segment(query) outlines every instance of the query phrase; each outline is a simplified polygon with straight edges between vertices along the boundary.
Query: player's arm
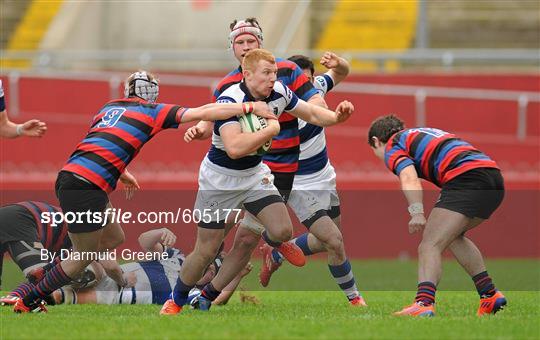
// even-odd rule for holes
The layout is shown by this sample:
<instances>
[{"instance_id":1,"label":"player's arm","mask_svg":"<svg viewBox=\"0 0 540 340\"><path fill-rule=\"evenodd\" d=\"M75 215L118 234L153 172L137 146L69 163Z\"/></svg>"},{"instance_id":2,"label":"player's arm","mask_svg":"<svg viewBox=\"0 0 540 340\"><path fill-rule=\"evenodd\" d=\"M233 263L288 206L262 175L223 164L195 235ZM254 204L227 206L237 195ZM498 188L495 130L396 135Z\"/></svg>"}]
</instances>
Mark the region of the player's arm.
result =
<instances>
[{"instance_id":1,"label":"player's arm","mask_svg":"<svg viewBox=\"0 0 540 340\"><path fill-rule=\"evenodd\" d=\"M200 121L194 126L188 128L184 135L184 140L188 143L194 140L204 140L209 138L212 136L214 123L211 121Z\"/></svg>"},{"instance_id":2,"label":"player's arm","mask_svg":"<svg viewBox=\"0 0 540 340\"><path fill-rule=\"evenodd\" d=\"M276 119L268 120L268 126L265 128L255 132L242 133L239 123L233 122L221 126L219 131L226 151L229 157L233 159L237 159L248 155L255 152L260 147L279 133L280 129L279 122Z\"/></svg>"},{"instance_id":3,"label":"player's arm","mask_svg":"<svg viewBox=\"0 0 540 340\"><path fill-rule=\"evenodd\" d=\"M322 107L313 105L300 100L294 109L290 111L290 113L311 124L324 127L334 125L346 121L354 111L354 107L351 102L345 101L339 103L334 113L331 111Z\"/></svg>"},{"instance_id":4,"label":"player's arm","mask_svg":"<svg viewBox=\"0 0 540 340\"><path fill-rule=\"evenodd\" d=\"M346 78L350 71L350 66L348 61L331 52L325 52L323 56L321 57L320 64L324 66L328 69L327 75L331 77L333 82L334 87L336 85Z\"/></svg>"},{"instance_id":5,"label":"player's arm","mask_svg":"<svg viewBox=\"0 0 540 340\"><path fill-rule=\"evenodd\" d=\"M150 230L141 234L138 239L139 244L144 251L151 252L164 252L167 247L173 246L176 242L177 238L175 234L167 228L156 229Z\"/></svg>"},{"instance_id":6,"label":"player's arm","mask_svg":"<svg viewBox=\"0 0 540 340\"><path fill-rule=\"evenodd\" d=\"M44 134L47 129L46 124L36 119L30 120L22 124L16 124L10 121L7 114L3 87L2 80L0 80L0 137L7 138L16 138L20 136L40 137Z\"/></svg>"},{"instance_id":7,"label":"player's arm","mask_svg":"<svg viewBox=\"0 0 540 340\"><path fill-rule=\"evenodd\" d=\"M100 260L99 262L102 266L108 276L112 279L121 287L127 287L131 285L124 273L120 266L116 260Z\"/></svg>"},{"instance_id":8,"label":"player's arm","mask_svg":"<svg viewBox=\"0 0 540 340\"><path fill-rule=\"evenodd\" d=\"M327 104L321 95L317 93L318 94L316 94L309 98L307 102L313 105L318 106L323 108L328 109L328 105Z\"/></svg>"},{"instance_id":9,"label":"player's arm","mask_svg":"<svg viewBox=\"0 0 540 340\"><path fill-rule=\"evenodd\" d=\"M409 165L403 168L399 174L401 188L408 202L408 210L411 216L411 219L409 223L409 232L412 233L417 232L422 230L426 223L423 206L423 195L422 186L414 165Z\"/></svg>"},{"instance_id":10,"label":"player's arm","mask_svg":"<svg viewBox=\"0 0 540 340\"><path fill-rule=\"evenodd\" d=\"M244 277L250 273L253 267L249 262L244 269L225 287L219 295L212 303L214 305L222 305L226 304L234 293L242 279Z\"/></svg>"},{"instance_id":11,"label":"player's arm","mask_svg":"<svg viewBox=\"0 0 540 340\"><path fill-rule=\"evenodd\" d=\"M248 103L213 103L204 105L200 107L192 108L188 109L182 114L180 122L183 123L199 120L208 121L225 120L234 116L240 115L248 113L252 113L267 119L276 119L276 117L272 111L265 102L250 102Z\"/></svg>"}]
</instances>

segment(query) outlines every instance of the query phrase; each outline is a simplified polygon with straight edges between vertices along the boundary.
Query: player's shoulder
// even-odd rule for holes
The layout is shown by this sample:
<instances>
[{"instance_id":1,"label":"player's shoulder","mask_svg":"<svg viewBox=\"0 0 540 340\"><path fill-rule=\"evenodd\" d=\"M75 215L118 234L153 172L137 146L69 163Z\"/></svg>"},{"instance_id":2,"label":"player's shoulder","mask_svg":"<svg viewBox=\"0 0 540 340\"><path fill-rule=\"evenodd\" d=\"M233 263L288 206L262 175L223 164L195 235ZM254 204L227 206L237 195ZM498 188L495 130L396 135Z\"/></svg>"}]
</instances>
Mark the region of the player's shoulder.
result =
<instances>
[{"instance_id":1,"label":"player's shoulder","mask_svg":"<svg viewBox=\"0 0 540 340\"><path fill-rule=\"evenodd\" d=\"M241 73L239 68L236 68L227 74L226 76L221 79L217 86L216 85L217 90L222 92L232 85L240 82L243 78L242 73Z\"/></svg>"},{"instance_id":2,"label":"player's shoulder","mask_svg":"<svg viewBox=\"0 0 540 340\"><path fill-rule=\"evenodd\" d=\"M278 67L278 69L291 69L293 70L298 68L298 65L295 63L286 59L282 58L276 58L276 64Z\"/></svg>"},{"instance_id":3,"label":"player's shoulder","mask_svg":"<svg viewBox=\"0 0 540 340\"><path fill-rule=\"evenodd\" d=\"M240 87L240 83L235 83L237 84L233 84L223 91L216 100L216 102L224 102L222 103L229 102L242 102L243 97L245 96L244 92L242 91Z\"/></svg>"}]
</instances>

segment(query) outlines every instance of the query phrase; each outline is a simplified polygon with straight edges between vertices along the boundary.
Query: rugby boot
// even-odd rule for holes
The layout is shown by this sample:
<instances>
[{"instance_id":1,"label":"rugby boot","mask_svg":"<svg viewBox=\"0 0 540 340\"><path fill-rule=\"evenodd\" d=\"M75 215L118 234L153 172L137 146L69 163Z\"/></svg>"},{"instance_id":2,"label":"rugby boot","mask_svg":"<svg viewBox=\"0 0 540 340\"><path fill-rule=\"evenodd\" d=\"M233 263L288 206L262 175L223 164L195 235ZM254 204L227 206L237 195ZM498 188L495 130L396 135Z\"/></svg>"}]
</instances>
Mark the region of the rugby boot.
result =
<instances>
[{"instance_id":1,"label":"rugby boot","mask_svg":"<svg viewBox=\"0 0 540 340\"><path fill-rule=\"evenodd\" d=\"M300 267L304 266L306 262L305 256L300 248L293 242L289 241L290 242L283 242L280 246L275 248L276 250L280 252L283 257L290 263L295 266Z\"/></svg>"},{"instance_id":2,"label":"rugby boot","mask_svg":"<svg viewBox=\"0 0 540 340\"><path fill-rule=\"evenodd\" d=\"M177 306L173 299L168 299L164 304L161 309L160 311L160 315L175 315L181 312L182 308L182 306Z\"/></svg>"},{"instance_id":3,"label":"rugby boot","mask_svg":"<svg viewBox=\"0 0 540 340\"><path fill-rule=\"evenodd\" d=\"M259 275L259 281L263 287L267 287L269 283L270 279L272 275L281 265L281 263L276 263L273 259L272 254L273 248L266 244L264 244L258 249L261 251L263 260L262 262L261 269Z\"/></svg>"},{"instance_id":4,"label":"rugby boot","mask_svg":"<svg viewBox=\"0 0 540 340\"><path fill-rule=\"evenodd\" d=\"M480 299L480 305L477 312L477 315L480 316L487 314L494 314L501 310L506 306L507 302L506 298L501 292L497 290L493 296L489 297L485 297Z\"/></svg>"},{"instance_id":5,"label":"rugby boot","mask_svg":"<svg viewBox=\"0 0 540 340\"><path fill-rule=\"evenodd\" d=\"M435 316L435 311L434 304L424 306L422 302L416 302L411 305L404 308L400 311L399 312L395 312L394 315L400 316L404 316L409 315L407 316L424 317L431 317Z\"/></svg>"}]
</instances>

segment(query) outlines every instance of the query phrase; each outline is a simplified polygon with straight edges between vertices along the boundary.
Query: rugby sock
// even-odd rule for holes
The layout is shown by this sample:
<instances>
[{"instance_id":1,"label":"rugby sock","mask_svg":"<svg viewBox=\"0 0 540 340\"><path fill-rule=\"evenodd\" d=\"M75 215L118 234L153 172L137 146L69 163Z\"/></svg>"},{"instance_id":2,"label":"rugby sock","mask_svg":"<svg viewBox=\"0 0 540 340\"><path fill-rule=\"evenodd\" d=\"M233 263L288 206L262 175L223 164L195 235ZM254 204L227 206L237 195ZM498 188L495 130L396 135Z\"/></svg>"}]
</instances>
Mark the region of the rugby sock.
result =
<instances>
[{"instance_id":1,"label":"rugby sock","mask_svg":"<svg viewBox=\"0 0 540 340\"><path fill-rule=\"evenodd\" d=\"M40 299L43 299L54 291L71 282L73 280L65 273L60 264L58 264L51 269L39 283L37 283L33 289L23 299L24 304L28 306Z\"/></svg>"},{"instance_id":2,"label":"rugby sock","mask_svg":"<svg viewBox=\"0 0 540 340\"><path fill-rule=\"evenodd\" d=\"M50 262L46 264L43 268L45 271L46 272L50 270L56 265L61 262L60 256L57 256Z\"/></svg>"},{"instance_id":3,"label":"rugby sock","mask_svg":"<svg viewBox=\"0 0 540 340\"><path fill-rule=\"evenodd\" d=\"M213 301L218 297L221 292L221 291L216 290L212 283L206 284L202 291L201 294L203 296L207 299L211 301Z\"/></svg>"},{"instance_id":4,"label":"rugby sock","mask_svg":"<svg viewBox=\"0 0 540 340\"><path fill-rule=\"evenodd\" d=\"M12 291L9 295L14 296L21 298L24 298L27 294L31 293L30 292L34 287L34 285L30 283L22 283Z\"/></svg>"},{"instance_id":5,"label":"rugby sock","mask_svg":"<svg viewBox=\"0 0 540 340\"><path fill-rule=\"evenodd\" d=\"M171 295L176 305L181 306L185 305L187 303L187 299L189 294L189 291L195 286L191 285L187 285L178 277L176 284Z\"/></svg>"},{"instance_id":6,"label":"rugby sock","mask_svg":"<svg viewBox=\"0 0 540 340\"><path fill-rule=\"evenodd\" d=\"M61 288L59 290L61 294L61 300L59 304L77 304L77 294L75 290L68 286Z\"/></svg>"},{"instance_id":7,"label":"rugby sock","mask_svg":"<svg viewBox=\"0 0 540 340\"><path fill-rule=\"evenodd\" d=\"M340 265L328 265L330 271L336 282L341 289L345 294L350 301L360 295L356 286L355 281L354 275L349 261L346 259L344 263Z\"/></svg>"},{"instance_id":8,"label":"rugby sock","mask_svg":"<svg viewBox=\"0 0 540 340\"><path fill-rule=\"evenodd\" d=\"M477 291L481 298L483 298L490 297L494 295L496 291L495 285L493 283L491 278L487 272L488 271L484 271L472 277L472 279L476 287Z\"/></svg>"},{"instance_id":9,"label":"rugby sock","mask_svg":"<svg viewBox=\"0 0 540 340\"><path fill-rule=\"evenodd\" d=\"M264 232L263 230L262 236L263 240L269 245L274 248L279 247L282 243L283 242L276 241L272 241L269 237L266 230Z\"/></svg>"},{"instance_id":10,"label":"rugby sock","mask_svg":"<svg viewBox=\"0 0 540 340\"><path fill-rule=\"evenodd\" d=\"M421 302L424 306L428 306L434 304L435 302L436 286L434 283L427 281L423 282L420 282L418 285L417 294L415 300L415 302Z\"/></svg>"},{"instance_id":11,"label":"rugby sock","mask_svg":"<svg viewBox=\"0 0 540 340\"><path fill-rule=\"evenodd\" d=\"M314 254L311 250L308 245L308 234L310 233L305 233L292 240L302 251L304 255L308 256ZM282 263L284 259L281 253L275 249L272 252L272 258L275 263Z\"/></svg>"}]
</instances>

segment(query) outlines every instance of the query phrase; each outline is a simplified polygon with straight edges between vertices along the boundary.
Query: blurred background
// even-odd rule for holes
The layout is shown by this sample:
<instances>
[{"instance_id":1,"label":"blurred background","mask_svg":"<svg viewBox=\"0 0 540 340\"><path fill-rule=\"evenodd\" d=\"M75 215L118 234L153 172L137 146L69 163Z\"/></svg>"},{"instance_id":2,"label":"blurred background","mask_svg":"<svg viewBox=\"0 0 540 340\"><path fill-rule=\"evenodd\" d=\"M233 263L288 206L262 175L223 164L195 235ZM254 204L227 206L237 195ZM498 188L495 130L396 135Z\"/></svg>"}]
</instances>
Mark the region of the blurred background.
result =
<instances>
[{"instance_id":1,"label":"blurred background","mask_svg":"<svg viewBox=\"0 0 540 340\"><path fill-rule=\"evenodd\" d=\"M122 80L135 70L144 69L157 73L161 81L159 101L197 107L211 101L211 90L237 63L228 47L229 24L235 19L257 17L264 31L264 47L281 57L302 53L312 57L316 64L324 51L333 51L351 62L352 74L326 97L331 109L344 98L352 101L356 108L355 115L345 124L327 129L328 148L343 198L344 233L349 242L349 255L360 257L391 257L414 254L418 239L406 237L406 204L399 191L398 180L377 161L367 145L367 127L379 115L395 113L404 118L408 126L431 126L456 133L496 160L501 167L509 190L505 202L489 223L490 236L478 240L488 256L510 257L539 256L540 119L540 3L536 0L460 0L352 1L348 0L302 1L78 1L0 0L0 77L4 83L9 116L15 123L35 117L46 121L50 129L42 139L0 140L0 182L2 204L41 195L56 203L52 190L56 174L87 130L91 118L105 102L122 94ZM167 131L148 144L130 167L144 189L177 190L159 205L179 206L174 197L187 189L183 206L191 209L199 165L209 147L208 141L185 144L182 139L186 127L181 126L179 131ZM137 204L149 211L159 199L141 200ZM504 239L510 229L515 241L502 244L494 241ZM390 207L396 207L397 215L388 221ZM363 247L354 247L354 239L362 238ZM128 246L139 233L128 234ZM149 226L129 226L135 231ZM117 205L122 207L124 201L119 196ZM191 247L191 235L184 241Z\"/></svg>"}]
</instances>

